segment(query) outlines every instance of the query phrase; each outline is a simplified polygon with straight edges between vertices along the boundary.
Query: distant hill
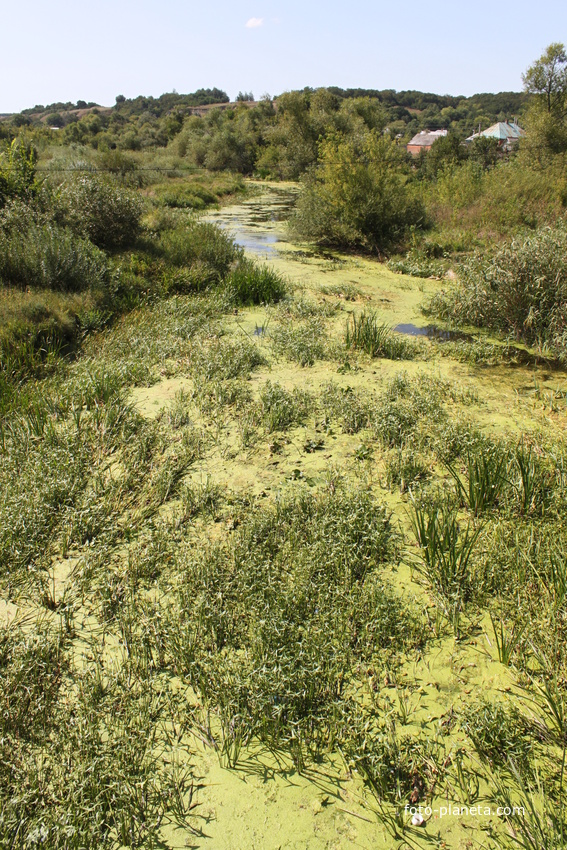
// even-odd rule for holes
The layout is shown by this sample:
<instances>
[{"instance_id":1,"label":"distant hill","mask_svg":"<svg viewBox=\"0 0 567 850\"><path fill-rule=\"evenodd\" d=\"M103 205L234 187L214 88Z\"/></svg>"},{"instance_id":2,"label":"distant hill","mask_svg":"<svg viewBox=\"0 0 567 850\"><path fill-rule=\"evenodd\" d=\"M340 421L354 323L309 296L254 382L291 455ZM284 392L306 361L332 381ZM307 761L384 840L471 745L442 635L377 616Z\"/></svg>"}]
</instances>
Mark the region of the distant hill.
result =
<instances>
[{"instance_id":1,"label":"distant hill","mask_svg":"<svg viewBox=\"0 0 567 850\"><path fill-rule=\"evenodd\" d=\"M190 94L180 94L176 92L162 94L159 98L139 96L133 99L127 99L122 96L117 96L115 109L125 116L138 115L148 112L155 117L162 117L174 110L208 105L228 103L230 99L226 92L217 88L211 89L200 89Z\"/></svg>"},{"instance_id":2,"label":"distant hill","mask_svg":"<svg viewBox=\"0 0 567 850\"><path fill-rule=\"evenodd\" d=\"M115 112L126 118L141 116L147 114L155 118L160 118L173 112L182 113L200 107L230 103L226 92L217 88L201 89L189 94L165 93L157 98L150 96L138 96L130 100L119 94L114 106L110 107L80 100L76 102L56 102L46 105L38 104L19 113L8 113L0 114L0 120L8 120L17 126L36 125L44 124L48 126L63 127L79 120L90 113L105 115Z\"/></svg>"},{"instance_id":3,"label":"distant hill","mask_svg":"<svg viewBox=\"0 0 567 850\"><path fill-rule=\"evenodd\" d=\"M529 96L521 92L480 93L467 97L463 95L441 95L413 90L401 91L354 88L344 89L337 87L329 87L329 91L341 98L353 98L366 97L375 98L388 106L400 106L410 110L418 110L422 111L433 105L442 108L456 108L462 102L469 102L473 101L490 111L510 111L519 110L526 102Z\"/></svg>"},{"instance_id":4,"label":"distant hill","mask_svg":"<svg viewBox=\"0 0 567 850\"><path fill-rule=\"evenodd\" d=\"M501 116L512 117L521 113L529 97L525 92L478 93L470 97L437 94L411 90L397 92L391 89L343 88L332 86L327 89L340 99L366 97L379 100L388 110L392 120L408 122L423 117L431 129L446 126L449 115L453 121L459 112L468 114L475 112L494 120ZM27 108L18 114L0 113L0 120L10 119L17 126L46 124L50 126L65 126L69 123L79 120L91 112L102 114L117 113L124 118L147 115L157 119L173 113L185 114L196 108L230 104L227 92L217 88L198 90L192 93L182 94L175 92L165 93L156 98L142 95L130 99L119 95L114 106L110 107L80 100L76 102L59 102ZM314 91L308 87L305 91Z\"/></svg>"},{"instance_id":5,"label":"distant hill","mask_svg":"<svg viewBox=\"0 0 567 850\"><path fill-rule=\"evenodd\" d=\"M319 111L329 109L328 121L332 122L332 111L341 109L341 103L349 99L368 98L380 104L384 127L395 138L408 139L422 130L447 129L462 139L497 122L521 118L530 96L520 92L478 93L470 97L421 92L416 90L396 91L391 89L343 88L333 86L325 90L329 94L321 100L318 90L308 87L299 92L282 94L271 101L254 102L240 95L235 103L231 103L226 92L218 88L200 89L191 93L167 92L158 97L140 95L132 99L118 94L114 106L102 106L93 102L59 102L31 107L19 113L0 117L0 139L18 134L20 128L50 128L63 131L57 134L61 143L87 144L96 148L129 150L134 151L156 146L165 147L185 126L186 138L181 147L186 147L187 133L197 133L192 142L194 155L199 159L198 149L207 149L207 139L220 131L220 122L208 118L210 111L221 110L232 111L244 107L252 111L249 138L238 141L233 138L236 124L221 124L229 132L233 149L228 158L235 170L250 170L257 154L251 155L257 146L265 147L271 144L268 126L278 124L281 107L292 93L301 108L309 113L311 101L316 104L313 116L313 141L317 139L321 131ZM202 125L186 125L185 120L188 116L199 117L206 123ZM213 163L212 152L208 160Z\"/></svg>"}]
</instances>

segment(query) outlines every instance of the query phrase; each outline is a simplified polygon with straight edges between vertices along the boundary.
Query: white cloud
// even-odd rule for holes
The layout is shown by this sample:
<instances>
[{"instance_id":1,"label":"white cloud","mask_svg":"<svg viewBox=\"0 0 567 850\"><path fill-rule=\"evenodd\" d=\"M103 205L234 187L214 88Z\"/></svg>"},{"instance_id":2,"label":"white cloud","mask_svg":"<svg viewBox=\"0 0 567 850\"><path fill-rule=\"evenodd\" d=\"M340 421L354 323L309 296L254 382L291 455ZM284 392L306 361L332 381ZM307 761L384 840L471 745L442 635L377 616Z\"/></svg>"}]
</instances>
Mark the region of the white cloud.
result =
<instances>
[{"instance_id":1,"label":"white cloud","mask_svg":"<svg viewBox=\"0 0 567 850\"><path fill-rule=\"evenodd\" d=\"M247 22L245 26L248 28L257 28L262 26L264 22L264 18L260 18L252 17Z\"/></svg>"}]
</instances>

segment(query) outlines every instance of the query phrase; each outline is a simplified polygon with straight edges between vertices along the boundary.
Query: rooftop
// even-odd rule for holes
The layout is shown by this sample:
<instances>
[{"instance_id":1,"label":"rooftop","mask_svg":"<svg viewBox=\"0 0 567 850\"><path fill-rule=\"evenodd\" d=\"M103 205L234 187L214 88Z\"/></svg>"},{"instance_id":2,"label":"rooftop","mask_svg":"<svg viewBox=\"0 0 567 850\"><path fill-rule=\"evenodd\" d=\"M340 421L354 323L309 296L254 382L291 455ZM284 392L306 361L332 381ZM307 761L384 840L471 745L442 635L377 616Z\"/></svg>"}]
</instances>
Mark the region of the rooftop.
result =
<instances>
[{"instance_id":1,"label":"rooftop","mask_svg":"<svg viewBox=\"0 0 567 850\"><path fill-rule=\"evenodd\" d=\"M476 133L466 139L472 141L480 136L490 138L495 138L504 141L518 140L525 135L525 131L515 122L498 122L480 133Z\"/></svg>"},{"instance_id":2,"label":"rooftop","mask_svg":"<svg viewBox=\"0 0 567 850\"><path fill-rule=\"evenodd\" d=\"M426 146L430 146L439 138L447 135L447 130L445 129L431 131L427 130L423 130L412 138L408 144L411 145Z\"/></svg>"}]
</instances>

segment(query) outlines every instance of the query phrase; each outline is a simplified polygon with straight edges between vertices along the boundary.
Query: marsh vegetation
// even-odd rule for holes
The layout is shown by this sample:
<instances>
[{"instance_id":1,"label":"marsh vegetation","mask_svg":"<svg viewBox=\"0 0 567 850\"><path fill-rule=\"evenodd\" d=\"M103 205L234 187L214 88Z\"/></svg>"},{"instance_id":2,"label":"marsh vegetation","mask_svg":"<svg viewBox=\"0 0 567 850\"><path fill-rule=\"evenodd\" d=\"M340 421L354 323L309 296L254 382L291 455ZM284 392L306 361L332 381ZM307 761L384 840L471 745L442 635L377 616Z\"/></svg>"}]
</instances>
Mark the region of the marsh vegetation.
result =
<instances>
[{"instance_id":1,"label":"marsh vegetation","mask_svg":"<svg viewBox=\"0 0 567 850\"><path fill-rule=\"evenodd\" d=\"M566 423L564 166L559 111L543 115L537 93L528 101L534 136L514 157L474 149L466 155L451 142L412 164L384 130L381 99L320 91L283 95L277 115L268 102L200 116L176 114L190 103L155 101L155 122L138 123L136 102L121 100L107 126L92 113L66 125L57 143L43 128L10 125L0 172L0 849L197 846L419 847L558 848L565 846L567 626L567 470ZM463 324L465 333L409 336L393 330L402 323L425 321L434 314L443 332ZM269 176L305 176L303 189L241 179L251 171ZM226 223L256 237L256 254L235 242ZM436 816L452 804L458 816ZM492 809L480 819L468 809ZM411 817L421 805L425 822Z\"/></svg>"}]
</instances>

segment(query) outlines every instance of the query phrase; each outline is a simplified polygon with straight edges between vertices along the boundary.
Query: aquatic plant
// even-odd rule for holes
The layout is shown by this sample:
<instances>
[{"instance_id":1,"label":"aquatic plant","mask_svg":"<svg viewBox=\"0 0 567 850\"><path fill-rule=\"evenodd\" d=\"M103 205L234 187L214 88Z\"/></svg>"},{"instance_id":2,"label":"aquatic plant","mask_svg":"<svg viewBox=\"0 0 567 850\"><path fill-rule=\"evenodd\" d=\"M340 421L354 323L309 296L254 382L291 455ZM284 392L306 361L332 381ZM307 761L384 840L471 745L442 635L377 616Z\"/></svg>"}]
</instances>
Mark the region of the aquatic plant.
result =
<instances>
[{"instance_id":1,"label":"aquatic plant","mask_svg":"<svg viewBox=\"0 0 567 850\"><path fill-rule=\"evenodd\" d=\"M311 408L312 402L309 394L295 387L291 393L278 383L267 381L260 391L260 413L265 426L268 432L287 429L290 425L302 422Z\"/></svg>"},{"instance_id":2,"label":"aquatic plant","mask_svg":"<svg viewBox=\"0 0 567 850\"><path fill-rule=\"evenodd\" d=\"M331 494L304 493L248 514L229 542L212 545L199 556L184 552L185 566L179 599L180 607L169 629L173 641L172 656L178 669L198 692L207 710L219 718L220 751L230 764L234 764L242 746L255 737L272 751L289 753L300 770L313 755L331 749L340 729L340 707L356 658L370 658L379 648L391 650L418 638L411 612L398 602L393 606L392 590L376 574L377 566L394 552L396 537L384 508L374 503L367 492L339 487Z\"/></svg>"},{"instance_id":3,"label":"aquatic plant","mask_svg":"<svg viewBox=\"0 0 567 850\"><path fill-rule=\"evenodd\" d=\"M471 597L473 592L472 557L481 529L474 528L469 522L463 532L460 526L457 514L448 504L422 503L412 495L410 519L413 533L420 550L419 558L412 560L412 567L426 578L453 624L457 627L460 614Z\"/></svg>"},{"instance_id":4,"label":"aquatic plant","mask_svg":"<svg viewBox=\"0 0 567 850\"><path fill-rule=\"evenodd\" d=\"M316 360L328 358L330 354L327 336L324 324L319 317L315 317L296 325L280 324L272 330L271 337L273 348L276 354L284 356L302 366L312 366Z\"/></svg>"},{"instance_id":5,"label":"aquatic plant","mask_svg":"<svg viewBox=\"0 0 567 850\"><path fill-rule=\"evenodd\" d=\"M417 353L415 345L394 332L388 325L380 323L375 313L367 313L363 311L360 315L353 314L347 323L345 335L345 345L347 349L357 349L365 352L371 357L385 357L392 360L413 359Z\"/></svg>"},{"instance_id":6,"label":"aquatic plant","mask_svg":"<svg viewBox=\"0 0 567 850\"><path fill-rule=\"evenodd\" d=\"M456 484L459 495L472 513L477 516L488 510L496 505L508 480L507 476L509 460L507 451L498 445L486 445L478 448L476 452L468 452L466 458L466 468L467 480L465 485L457 471L450 463L446 465Z\"/></svg>"},{"instance_id":7,"label":"aquatic plant","mask_svg":"<svg viewBox=\"0 0 567 850\"><path fill-rule=\"evenodd\" d=\"M322 387L320 402L324 417L324 423L327 428L332 421L338 421L346 434L355 434L370 425L372 417L372 403L370 398L350 386L340 387L332 381Z\"/></svg>"},{"instance_id":8,"label":"aquatic plant","mask_svg":"<svg viewBox=\"0 0 567 850\"><path fill-rule=\"evenodd\" d=\"M223 286L230 302L237 305L254 305L275 303L279 301L285 296L287 289L284 279L273 269L266 265L260 265L243 257L225 279Z\"/></svg>"}]
</instances>

